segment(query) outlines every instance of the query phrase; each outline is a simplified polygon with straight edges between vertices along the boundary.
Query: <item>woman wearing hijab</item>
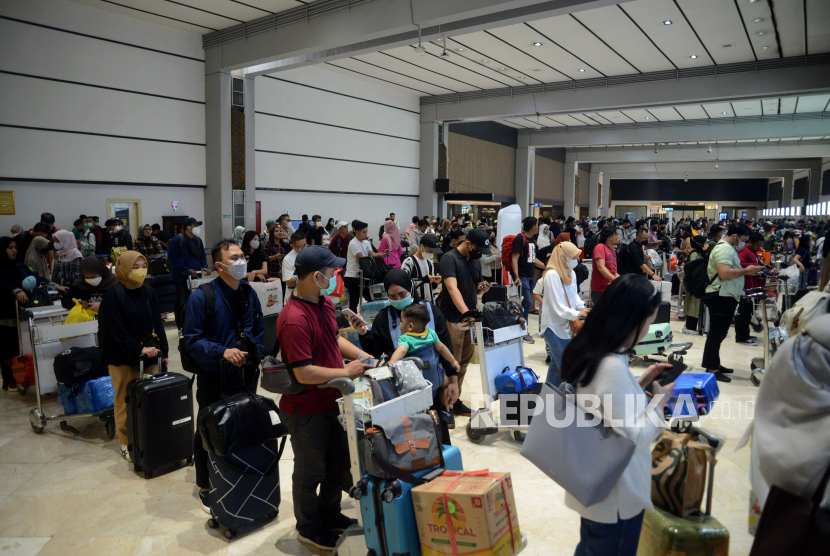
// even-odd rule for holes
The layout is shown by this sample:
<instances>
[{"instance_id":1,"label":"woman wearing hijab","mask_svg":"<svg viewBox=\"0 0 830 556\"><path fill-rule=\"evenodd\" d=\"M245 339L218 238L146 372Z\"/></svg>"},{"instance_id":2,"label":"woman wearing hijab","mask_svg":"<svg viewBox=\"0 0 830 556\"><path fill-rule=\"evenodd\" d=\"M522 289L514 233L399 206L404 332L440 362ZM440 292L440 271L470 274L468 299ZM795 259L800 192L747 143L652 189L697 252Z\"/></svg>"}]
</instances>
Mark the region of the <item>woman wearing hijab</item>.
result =
<instances>
[{"instance_id":1,"label":"woman wearing hijab","mask_svg":"<svg viewBox=\"0 0 830 556\"><path fill-rule=\"evenodd\" d=\"M440 238L443 243L444 239L450 232L452 225L451 221L448 219L444 219L441 224L440 231Z\"/></svg>"},{"instance_id":2,"label":"woman wearing hijab","mask_svg":"<svg viewBox=\"0 0 830 556\"><path fill-rule=\"evenodd\" d=\"M386 220L384 223L384 233L379 248L379 252L390 252L383 260L390 268L398 268L402 265L400 258L403 252L401 244L399 230L397 224L392 220Z\"/></svg>"},{"instance_id":3,"label":"woman wearing hijab","mask_svg":"<svg viewBox=\"0 0 830 556\"><path fill-rule=\"evenodd\" d=\"M266 255L264 246L261 243L258 234L253 230L245 233L241 247L244 254L247 258L247 272L246 279L248 282L261 281L267 281L268 275L268 259Z\"/></svg>"},{"instance_id":4,"label":"woman wearing hijab","mask_svg":"<svg viewBox=\"0 0 830 556\"><path fill-rule=\"evenodd\" d=\"M49 281L51 277L50 265L54 260L54 253L55 249L52 243L45 237L35 235L32 239L24 258L25 264L33 270L36 275Z\"/></svg>"},{"instance_id":5,"label":"woman wearing hijab","mask_svg":"<svg viewBox=\"0 0 830 556\"><path fill-rule=\"evenodd\" d=\"M687 290L685 299L684 310L686 317L682 333L693 335L698 335L698 322L700 311L701 299L692 295ZM708 245L705 235L701 235L689 237L683 242L688 241L689 254L686 260L686 264L702 257L708 249Z\"/></svg>"},{"instance_id":6,"label":"woman wearing hijab","mask_svg":"<svg viewBox=\"0 0 830 556\"><path fill-rule=\"evenodd\" d=\"M383 309L377 314L370 329L358 319L354 318L349 319L351 324L360 335L360 343L363 350L378 358L385 354L390 356L398 346L397 340L393 340L393 334L399 338L401 334L401 312L408 306L414 303L421 303L429 306L433 318L428 327L435 331L440 341L452 351L452 340L446 320L438 306L430 301L422 301L409 274L401 269L391 269L384 278L384 286L391 305ZM447 361L440 359L440 363L445 372L444 386L439 390L434 398L433 409L444 409L453 405L458 397L457 373ZM442 417L443 444L450 444L447 424Z\"/></svg>"},{"instance_id":7,"label":"woman wearing hijab","mask_svg":"<svg viewBox=\"0 0 830 556\"><path fill-rule=\"evenodd\" d=\"M569 242L571 241L571 237L569 233L567 232L561 232L556 238L554 244L556 246L560 245L563 242Z\"/></svg>"},{"instance_id":8,"label":"woman wearing hijab","mask_svg":"<svg viewBox=\"0 0 830 556\"><path fill-rule=\"evenodd\" d=\"M57 285L57 288L65 294L68 289L81 275L81 263L83 256L77 246L74 236L70 231L65 230L61 230L53 233L53 241L56 252L56 257L51 278L51 281Z\"/></svg>"},{"instance_id":9,"label":"woman wearing hijab","mask_svg":"<svg viewBox=\"0 0 830 556\"><path fill-rule=\"evenodd\" d=\"M11 367L5 363L13 357L19 355L19 346L17 332L18 324L16 306L17 302L24 304L28 302L28 296L22 286L23 279L31 276L36 277L35 273L22 261L17 260L17 245L14 239L10 237L0 237L0 368L2 368L2 386L4 390L15 391L16 386Z\"/></svg>"},{"instance_id":10,"label":"woman wearing hijab","mask_svg":"<svg viewBox=\"0 0 830 556\"><path fill-rule=\"evenodd\" d=\"M242 226L237 226L233 233L232 239L241 247L243 242L246 229Z\"/></svg>"},{"instance_id":11,"label":"woman wearing hijab","mask_svg":"<svg viewBox=\"0 0 830 556\"><path fill-rule=\"evenodd\" d=\"M71 309L75 306L75 299L81 301L86 309L96 312L100 312L100 303L106 290L115 285L117 279L97 256L88 256L82 260L80 268L81 275L73 284L69 286L67 294L61 299L61 303L64 308Z\"/></svg>"},{"instance_id":12,"label":"woman wearing hijab","mask_svg":"<svg viewBox=\"0 0 830 556\"><path fill-rule=\"evenodd\" d=\"M560 372L562 357L566 347L575 334L571 328L571 323L589 314L578 291L578 286L574 269L579 263L580 249L566 239L554 248L548 261L543 279L544 283L544 294L540 327L551 355L546 381L556 386L561 383Z\"/></svg>"},{"instance_id":13,"label":"woman wearing hijab","mask_svg":"<svg viewBox=\"0 0 830 556\"><path fill-rule=\"evenodd\" d=\"M152 235L152 228L148 223L139 228L138 234L134 242L134 249L148 258L153 255L163 253L163 250L158 238Z\"/></svg>"},{"instance_id":14,"label":"woman wearing hijab","mask_svg":"<svg viewBox=\"0 0 830 556\"><path fill-rule=\"evenodd\" d=\"M115 392L115 423L121 447L121 455L129 462L125 398L127 385L132 380L139 378L139 365L141 356L146 356L144 374L154 374L158 371L157 358L162 356L163 364L167 364L168 344L155 291L143 284L147 274L147 259L137 251L126 251L120 257L115 266L116 283L104 293L99 312L99 343L102 355L102 363L107 364Z\"/></svg>"}]
</instances>

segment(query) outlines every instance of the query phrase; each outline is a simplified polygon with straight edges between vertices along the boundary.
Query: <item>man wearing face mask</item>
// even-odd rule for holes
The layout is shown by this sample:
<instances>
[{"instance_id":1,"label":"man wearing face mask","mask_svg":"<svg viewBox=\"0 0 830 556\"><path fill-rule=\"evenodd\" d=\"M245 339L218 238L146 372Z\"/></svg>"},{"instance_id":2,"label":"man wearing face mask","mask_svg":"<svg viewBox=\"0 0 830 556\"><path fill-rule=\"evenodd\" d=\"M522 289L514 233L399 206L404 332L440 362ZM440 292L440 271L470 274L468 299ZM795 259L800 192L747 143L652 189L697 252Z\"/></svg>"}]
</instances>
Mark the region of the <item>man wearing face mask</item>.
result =
<instances>
[{"instance_id":1,"label":"man wearing face mask","mask_svg":"<svg viewBox=\"0 0 830 556\"><path fill-rule=\"evenodd\" d=\"M477 308L477 294L487 292L491 285L482 278L480 261L483 252L490 253L490 244L487 232L479 229L473 229L460 244L442 256L439 267L444 286L438 298L438 305L448 322L453 344L453 353L460 366L458 374L458 388L460 396L465 375L474 350L471 338L470 322L462 322L462 314ZM471 410L459 399L453 406L453 412L457 415L471 417Z\"/></svg>"},{"instance_id":2,"label":"man wearing face mask","mask_svg":"<svg viewBox=\"0 0 830 556\"><path fill-rule=\"evenodd\" d=\"M279 403L283 420L290 431L294 462L292 489L294 513L297 523L298 538L303 545L319 550L333 550L339 534L356 521L341 513L342 486L351 484L347 437L338 420L339 413L337 401L341 394L334 388L317 388L322 384L339 377L356 378L373 365L362 364L360 360L371 356L338 334L334 305L329 297L336 285L335 269L346 265L346 260L334 256L329 249L319 246L309 246L296 257L297 284L293 294L287 301L277 320L277 335L281 349L282 360L289 366L298 381L306 386L299 394L282 396ZM353 361L344 367L343 358Z\"/></svg>"},{"instance_id":3,"label":"man wearing face mask","mask_svg":"<svg viewBox=\"0 0 830 556\"><path fill-rule=\"evenodd\" d=\"M433 284L440 283L441 277L434 274L434 255L443 253L438 244L437 238L431 234L425 234L419 237L420 244L412 256L404 261L401 266L401 269L407 272L413 280L417 280L416 287L422 300L434 301ZM428 277L428 280L420 282L420 278Z\"/></svg>"},{"instance_id":4,"label":"man wearing face mask","mask_svg":"<svg viewBox=\"0 0 830 556\"><path fill-rule=\"evenodd\" d=\"M188 217L183 223L184 231L170 240L168 244L168 259L171 269L171 277L176 286L175 320L177 328L181 331L184 307L190 295L190 290L188 286L188 278L197 278L199 270L205 275L210 275L210 271L207 267L207 263L203 243L199 237L201 222L192 217Z\"/></svg>"},{"instance_id":5,"label":"man wearing face mask","mask_svg":"<svg viewBox=\"0 0 830 556\"><path fill-rule=\"evenodd\" d=\"M200 408L205 408L221 399L223 392L220 371L225 374L225 393L231 393L232 388L244 388L255 394L257 386L259 362L264 354L264 321L258 296L244 279L247 265L243 251L233 240L222 240L211 249L218 275L217 279L196 289L188 298L184 312L184 325L182 341L188 355L196 362L196 399ZM203 510L209 514L209 492L208 458L197 430L194 440L194 456L197 484L200 488L200 500Z\"/></svg>"}]
</instances>

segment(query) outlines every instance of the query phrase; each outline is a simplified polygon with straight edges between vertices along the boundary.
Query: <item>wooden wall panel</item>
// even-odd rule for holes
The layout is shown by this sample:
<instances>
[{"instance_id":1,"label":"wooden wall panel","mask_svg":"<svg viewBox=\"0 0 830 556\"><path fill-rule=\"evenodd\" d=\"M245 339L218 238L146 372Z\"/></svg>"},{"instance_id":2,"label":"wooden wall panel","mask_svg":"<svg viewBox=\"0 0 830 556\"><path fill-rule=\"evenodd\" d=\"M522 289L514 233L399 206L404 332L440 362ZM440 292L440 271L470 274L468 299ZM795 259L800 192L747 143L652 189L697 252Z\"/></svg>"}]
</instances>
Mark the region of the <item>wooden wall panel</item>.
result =
<instances>
[{"instance_id":1,"label":"wooden wall panel","mask_svg":"<svg viewBox=\"0 0 830 556\"><path fill-rule=\"evenodd\" d=\"M448 171L450 183L450 191L469 193L491 192L500 196L515 196L516 149L450 132L448 144Z\"/></svg>"},{"instance_id":2,"label":"wooden wall panel","mask_svg":"<svg viewBox=\"0 0 830 556\"><path fill-rule=\"evenodd\" d=\"M535 161L535 199L553 200L561 202L564 196L564 164L541 156L536 156Z\"/></svg>"},{"instance_id":3,"label":"wooden wall panel","mask_svg":"<svg viewBox=\"0 0 830 556\"><path fill-rule=\"evenodd\" d=\"M579 197L575 202L589 204L590 172L583 170L578 170L579 182Z\"/></svg>"}]
</instances>

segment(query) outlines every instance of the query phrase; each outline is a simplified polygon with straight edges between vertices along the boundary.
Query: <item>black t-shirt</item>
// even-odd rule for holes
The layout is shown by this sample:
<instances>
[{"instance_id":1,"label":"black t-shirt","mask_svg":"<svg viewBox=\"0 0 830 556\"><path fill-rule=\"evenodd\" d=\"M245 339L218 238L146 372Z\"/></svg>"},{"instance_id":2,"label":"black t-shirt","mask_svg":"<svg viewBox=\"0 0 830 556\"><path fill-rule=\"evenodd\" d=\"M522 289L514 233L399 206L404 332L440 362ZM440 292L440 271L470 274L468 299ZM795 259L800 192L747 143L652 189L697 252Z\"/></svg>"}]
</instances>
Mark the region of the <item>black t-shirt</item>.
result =
<instances>
[{"instance_id":1,"label":"black t-shirt","mask_svg":"<svg viewBox=\"0 0 830 556\"><path fill-rule=\"evenodd\" d=\"M441 278L455 278L459 290L468 310L473 310L477 308L477 286L482 279L480 260L468 259L455 248L445 253L440 260L439 266ZM449 322L457 322L462 314L455 305L446 286L444 285L438 299L438 305Z\"/></svg>"},{"instance_id":2,"label":"black t-shirt","mask_svg":"<svg viewBox=\"0 0 830 556\"><path fill-rule=\"evenodd\" d=\"M169 242L170 238L168 234L164 231L160 230L158 234L158 235L153 236L155 237L161 242L165 243L165 244Z\"/></svg>"},{"instance_id":3,"label":"black t-shirt","mask_svg":"<svg viewBox=\"0 0 830 556\"><path fill-rule=\"evenodd\" d=\"M322 240L324 232L322 227L309 227L306 233L306 237L308 245L324 245Z\"/></svg>"},{"instance_id":4,"label":"black t-shirt","mask_svg":"<svg viewBox=\"0 0 830 556\"><path fill-rule=\"evenodd\" d=\"M642 244L641 244L636 241L632 241L626 248L627 249L626 258L626 272L643 275L645 274L641 268L641 265L645 264L645 258Z\"/></svg>"},{"instance_id":5,"label":"black t-shirt","mask_svg":"<svg viewBox=\"0 0 830 556\"><path fill-rule=\"evenodd\" d=\"M302 222L299 226L297 230L307 236L308 236L309 230L311 227L310 223L306 222Z\"/></svg>"},{"instance_id":6,"label":"black t-shirt","mask_svg":"<svg viewBox=\"0 0 830 556\"><path fill-rule=\"evenodd\" d=\"M552 242L549 246L536 250L536 258L541 261L542 261L546 266L548 262L553 250L555 246Z\"/></svg>"},{"instance_id":7,"label":"black t-shirt","mask_svg":"<svg viewBox=\"0 0 830 556\"><path fill-rule=\"evenodd\" d=\"M577 232L576 231L575 227L569 227L565 228L564 232L569 234L570 238L570 241L576 245Z\"/></svg>"},{"instance_id":8,"label":"black t-shirt","mask_svg":"<svg viewBox=\"0 0 830 556\"><path fill-rule=\"evenodd\" d=\"M253 252L249 257L247 263L247 271L250 272L262 269L263 264L267 260L259 249Z\"/></svg>"},{"instance_id":9,"label":"black t-shirt","mask_svg":"<svg viewBox=\"0 0 830 556\"><path fill-rule=\"evenodd\" d=\"M523 233L519 233L514 239L512 249L512 253L519 253L520 255L517 264L520 277L533 277L536 257L536 242L531 238L527 238Z\"/></svg>"}]
</instances>

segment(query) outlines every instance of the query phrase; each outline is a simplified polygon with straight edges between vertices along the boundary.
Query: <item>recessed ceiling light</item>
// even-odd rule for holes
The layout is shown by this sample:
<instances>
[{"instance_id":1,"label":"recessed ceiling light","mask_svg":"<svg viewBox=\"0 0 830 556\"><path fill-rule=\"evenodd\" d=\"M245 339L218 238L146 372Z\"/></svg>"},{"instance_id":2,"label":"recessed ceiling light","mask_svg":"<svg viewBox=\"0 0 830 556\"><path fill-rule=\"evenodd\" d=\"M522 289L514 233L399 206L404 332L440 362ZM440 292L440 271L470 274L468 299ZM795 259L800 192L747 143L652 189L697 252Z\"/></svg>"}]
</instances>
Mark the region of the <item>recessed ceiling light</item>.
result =
<instances>
[{"instance_id":1,"label":"recessed ceiling light","mask_svg":"<svg viewBox=\"0 0 830 556\"><path fill-rule=\"evenodd\" d=\"M769 46L762 46L762 49L765 50L769 49Z\"/></svg>"},{"instance_id":2,"label":"recessed ceiling light","mask_svg":"<svg viewBox=\"0 0 830 556\"><path fill-rule=\"evenodd\" d=\"M483 59L482 62L485 63L489 63L489 60L487 59Z\"/></svg>"},{"instance_id":3,"label":"recessed ceiling light","mask_svg":"<svg viewBox=\"0 0 830 556\"><path fill-rule=\"evenodd\" d=\"M727 115L727 112L722 112L722 115Z\"/></svg>"},{"instance_id":4,"label":"recessed ceiling light","mask_svg":"<svg viewBox=\"0 0 830 556\"><path fill-rule=\"evenodd\" d=\"M693 59L697 59L698 56L696 55L691 55L690 58Z\"/></svg>"},{"instance_id":5,"label":"recessed ceiling light","mask_svg":"<svg viewBox=\"0 0 830 556\"><path fill-rule=\"evenodd\" d=\"M524 79L527 77L525 76L520 76L519 79Z\"/></svg>"},{"instance_id":6,"label":"recessed ceiling light","mask_svg":"<svg viewBox=\"0 0 830 556\"><path fill-rule=\"evenodd\" d=\"M747 0L747 3L753 3L757 2L757 0Z\"/></svg>"},{"instance_id":7,"label":"recessed ceiling light","mask_svg":"<svg viewBox=\"0 0 830 556\"><path fill-rule=\"evenodd\" d=\"M756 18L752 20L755 23L759 23L763 21L763 18Z\"/></svg>"},{"instance_id":8,"label":"recessed ceiling light","mask_svg":"<svg viewBox=\"0 0 830 556\"><path fill-rule=\"evenodd\" d=\"M538 47L543 45L542 44L541 42L540 42L536 42L532 44L535 44L533 45Z\"/></svg>"},{"instance_id":9,"label":"recessed ceiling light","mask_svg":"<svg viewBox=\"0 0 830 556\"><path fill-rule=\"evenodd\" d=\"M583 68L581 68L577 71L581 72L585 72L586 70Z\"/></svg>"},{"instance_id":10,"label":"recessed ceiling light","mask_svg":"<svg viewBox=\"0 0 830 556\"><path fill-rule=\"evenodd\" d=\"M500 70L504 70L507 68L503 67L500 67Z\"/></svg>"},{"instance_id":11,"label":"recessed ceiling light","mask_svg":"<svg viewBox=\"0 0 830 556\"><path fill-rule=\"evenodd\" d=\"M457 50L460 52L464 50L463 48L458 48Z\"/></svg>"},{"instance_id":12,"label":"recessed ceiling light","mask_svg":"<svg viewBox=\"0 0 830 556\"><path fill-rule=\"evenodd\" d=\"M765 34L765 32L763 31L761 31L756 34L760 36Z\"/></svg>"},{"instance_id":13,"label":"recessed ceiling light","mask_svg":"<svg viewBox=\"0 0 830 556\"><path fill-rule=\"evenodd\" d=\"M664 25L671 25L672 23L672 21L670 20L666 20L662 23L664 23Z\"/></svg>"},{"instance_id":14,"label":"recessed ceiling light","mask_svg":"<svg viewBox=\"0 0 830 556\"><path fill-rule=\"evenodd\" d=\"M648 116L646 116L645 119L648 120L651 118Z\"/></svg>"}]
</instances>

